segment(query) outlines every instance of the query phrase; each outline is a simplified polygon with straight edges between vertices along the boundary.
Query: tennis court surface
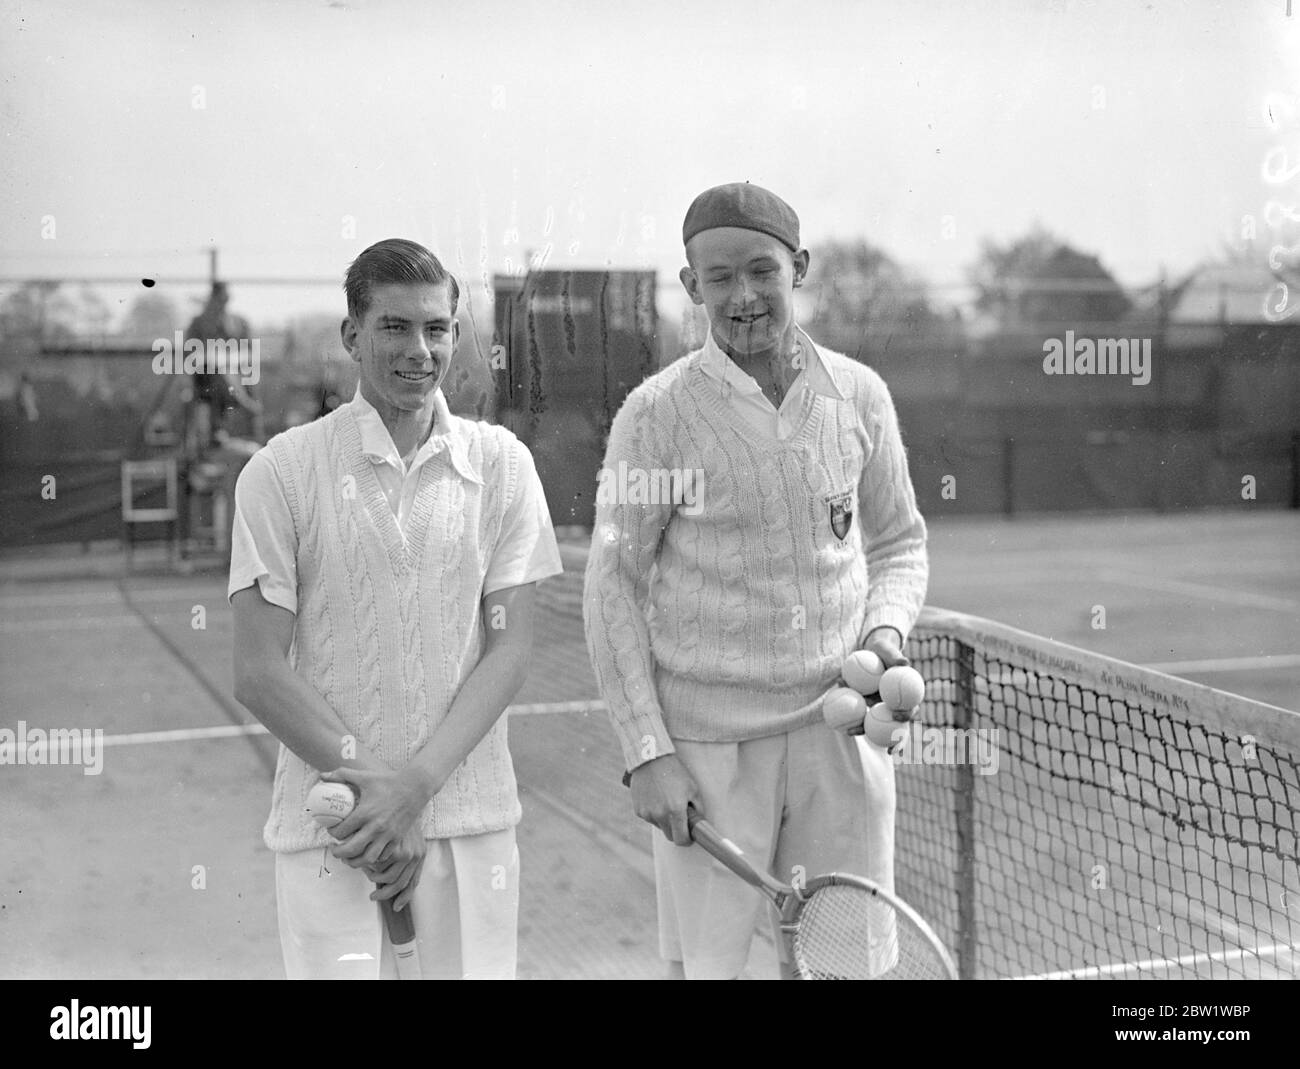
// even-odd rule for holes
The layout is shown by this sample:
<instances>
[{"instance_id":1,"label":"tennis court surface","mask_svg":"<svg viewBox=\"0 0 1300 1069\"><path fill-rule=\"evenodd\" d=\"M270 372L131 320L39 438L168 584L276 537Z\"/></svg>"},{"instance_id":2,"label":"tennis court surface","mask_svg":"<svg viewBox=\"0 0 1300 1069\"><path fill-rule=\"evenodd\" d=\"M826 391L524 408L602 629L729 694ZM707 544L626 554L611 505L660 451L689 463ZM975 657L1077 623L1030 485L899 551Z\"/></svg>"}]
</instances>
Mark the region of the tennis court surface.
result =
<instances>
[{"instance_id":1,"label":"tennis court surface","mask_svg":"<svg viewBox=\"0 0 1300 1069\"><path fill-rule=\"evenodd\" d=\"M1300 974L1300 779L1300 676L1300 515L1273 513L942 521L932 524L930 603L953 613L930 611L910 650L929 681L925 727L984 734L931 736L970 743L966 759L925 763L923 738L900 770L898 887L935 925L969 976L1294 977ZM274 977L280 975L271 860L260 842L275 744L230 697L231 620L221 575L114 577L115 560L51 557L0 562L0 687L7 698L1 727L103 729L102 771L93 776L71 763L1 768L0 977ZM524 801L521 978L648 978L658 976L649 830L631 815L613 735L598 704L581 633L579 601L584 546L565 546L566 575L546 585L532 675L512 712L510 734ZM1254 699L1243 703L1105 659L1146 666ZM756 940L749 975L772 975L772 945Z\"/></svg>"}]
</instances>

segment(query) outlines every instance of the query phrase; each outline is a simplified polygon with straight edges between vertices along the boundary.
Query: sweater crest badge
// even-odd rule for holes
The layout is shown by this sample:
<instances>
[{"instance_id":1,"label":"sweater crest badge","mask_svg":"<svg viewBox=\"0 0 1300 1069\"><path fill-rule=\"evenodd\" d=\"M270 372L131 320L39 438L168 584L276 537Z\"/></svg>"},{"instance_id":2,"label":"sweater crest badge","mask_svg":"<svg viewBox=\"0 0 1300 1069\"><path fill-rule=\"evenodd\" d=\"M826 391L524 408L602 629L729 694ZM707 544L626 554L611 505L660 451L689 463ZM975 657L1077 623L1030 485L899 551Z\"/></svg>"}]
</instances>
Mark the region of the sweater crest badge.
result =
<instances>
[{"instance_id":1,"label":"sweater crest badge","mask_svg":"<svg viewBox=\"0 0 1300 1069\"><path fill-rule=\"evenodd\" d=\"M830 521L832 530L838 539L843 540L847 535L851 527L853 518L853 493L851 489L837 494L828 495L826 501L829 511Z\"/></svg>"}]
</instances>

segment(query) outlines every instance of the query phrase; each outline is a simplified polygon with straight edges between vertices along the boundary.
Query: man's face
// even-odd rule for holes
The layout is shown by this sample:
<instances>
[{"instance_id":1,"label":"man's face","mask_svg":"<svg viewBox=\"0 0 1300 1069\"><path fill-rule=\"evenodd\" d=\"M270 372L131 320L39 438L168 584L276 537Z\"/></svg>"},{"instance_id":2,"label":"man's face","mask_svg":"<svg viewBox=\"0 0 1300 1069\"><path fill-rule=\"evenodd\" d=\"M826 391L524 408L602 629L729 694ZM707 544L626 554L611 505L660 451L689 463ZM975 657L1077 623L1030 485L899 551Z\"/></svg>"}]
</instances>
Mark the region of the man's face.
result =
<instances>
[{"instance_id":1,"label":"man's face","mask_svg":"<svg viewBox=\"0 0 1300 1069\"><path fill-rule=\"evenodd\" d=\"M350 356L359 363L361 393L382 415L422 411L430 394L444 382L459 339L459 327L452 312L448 284L414 283L372 285L370 305L360 325L350 317L342 324L342 341Z\"/></svg>"},{"instance_id":2,"label":"man's face","mask_svg":"<svg viewBox=\"0 0 1300 1069\"><path fill-rule=\"evenodd\" d=\"M795 253L774 237L747 229L725 227L706 230L695 235L687 245L688 267L682 269L680 278L693 302L704 307L717 343L729 354L742 357L763 353L777 347L793 326L793 289L800 284L810 262L806 249Z\"/></svg>"}]
</instances>

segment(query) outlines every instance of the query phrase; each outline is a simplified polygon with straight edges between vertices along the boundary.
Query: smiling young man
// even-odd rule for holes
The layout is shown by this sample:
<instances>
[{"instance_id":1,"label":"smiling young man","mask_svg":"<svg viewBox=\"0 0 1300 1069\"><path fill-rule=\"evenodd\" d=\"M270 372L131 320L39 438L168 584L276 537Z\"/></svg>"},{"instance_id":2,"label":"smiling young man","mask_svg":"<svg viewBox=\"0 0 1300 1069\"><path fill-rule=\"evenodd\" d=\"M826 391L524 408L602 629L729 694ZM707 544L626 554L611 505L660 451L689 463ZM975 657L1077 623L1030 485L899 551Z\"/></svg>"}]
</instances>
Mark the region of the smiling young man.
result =
<instances>
[{"instance_id":1,"label":"smiling young man","mask_svg":"<svg viewBox=\"0 0 1300 1069\"><path fill-rule=\"evenodd\" d=\"M264 840L276 856L277 907L286 974L291 978L359 978L396 975L375 897L412 910L425 977L514 978L519 866L514 830L521 813L502 714L524 679L531 649L534 583L562 570L542 488L527 449L505 429L451 416L441 389L459 340L457 283L427 248L394 238L364 250L348 269L342 343L361 371L356 396L329 415L276 437L251 459L238 480L229 589L233 610L235 695L282 742ZM335 863L321 850L334 842L304 811L307 794L324 773L359 788L360 804L336 829Z\"/></svg>"},{"instance_id":2,"label":"smiling young man","mask_svg":"<svg viewBox=\"0 0 1300 1069\"><path fill-rule=\"evenodd\" d=\"M767 189L740 183L712 188L696 198L685 217L683 287L711 324L707 342L633 390L613 423L604 468L644 472L650 486L693 471L694 506L686 510L676 495L656 495L664 504L604 498L597 511L584 598L587 637L595 673L621 743L636 814L664 832L654 840L661 951L675 977L731 979L743 971L764 900L700 850L691 848L685 812L692 802L757 864L791 880L835 870L859 873L893 887L894 769L887 755L823 724L820 703L850 651L870 647L888 664L907 663L900 650L924 600L928 574L925 524L918 512L891 398L878 373L817 345L794 322L794 294L810 267L794 210Z\"/></svg>"}]
</instances>

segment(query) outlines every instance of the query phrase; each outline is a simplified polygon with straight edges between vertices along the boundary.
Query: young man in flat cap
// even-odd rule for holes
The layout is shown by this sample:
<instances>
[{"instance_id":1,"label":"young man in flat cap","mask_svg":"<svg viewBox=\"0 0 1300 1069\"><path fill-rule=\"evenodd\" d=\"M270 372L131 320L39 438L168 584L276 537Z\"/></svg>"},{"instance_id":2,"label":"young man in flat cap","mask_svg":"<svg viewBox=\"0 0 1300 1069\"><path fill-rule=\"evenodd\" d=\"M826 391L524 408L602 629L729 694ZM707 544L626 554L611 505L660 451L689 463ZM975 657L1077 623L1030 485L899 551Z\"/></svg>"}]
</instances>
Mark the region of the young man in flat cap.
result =
<instances>
[{"instance_id":1,"label":"young man in flat cap","mask_svg":"<svg viewBox=\"0 0 1300 1069\"><path fill-rule=\"evenodd\" d=\"M878 373L816 344L794 322L793 299L810 266L793 209L769 190L739 182L697 196L685 217L683 286L710 321L708 341L632 391L612 425L586 577L584 605L589 651L624 754L636 813L663 831L654 841L661 949L673 976L732 979L745 965L764 900L690 843L685 810L691 802L758 864L791 881L834 870L861 873L893 888L894 769L888 755L823 724L820 705L850 651L873 648L887 665L907 663L900 649L923 603L927 582L926 527L918 512L892 400Z\"/></svg>"}]
</instances>

